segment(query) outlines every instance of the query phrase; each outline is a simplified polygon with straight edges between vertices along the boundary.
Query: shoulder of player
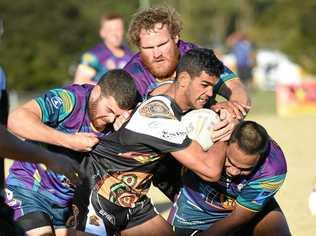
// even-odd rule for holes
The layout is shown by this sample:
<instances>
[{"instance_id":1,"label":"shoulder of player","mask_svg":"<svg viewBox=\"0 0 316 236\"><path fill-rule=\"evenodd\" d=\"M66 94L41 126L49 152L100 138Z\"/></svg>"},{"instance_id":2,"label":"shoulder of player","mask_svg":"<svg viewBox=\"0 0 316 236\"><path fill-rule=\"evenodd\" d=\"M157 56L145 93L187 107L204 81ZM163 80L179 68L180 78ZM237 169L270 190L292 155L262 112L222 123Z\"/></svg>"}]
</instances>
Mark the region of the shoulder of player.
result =
<instances>
[{"instance_id":1,"label":"shoulder of player","mask_svg":"<svg viewBox=\"0 0 316 236\"><path fill-rule=\"evenodd\" d=\"M146 101L141 104L138 108L137 111L140 116L151 118L159 118L172 119L176 119L171 105L171 101L168 97L160 95L156 96L154 96L150 98Z\"/></svg>"},{"instance_id":2,"label":"shoulder of player","mask_svg":"<svg viewBox=\"0 0 316 236\"><path fill-rule=\"evenodd\" d=\"M128 71L131 74L139 73L144 71L144 69L140 61L140 54L138 53L134 53L128 62L124 67L124 70Z\"/></svg>"},{"instance_id":3,"label":"shoulder of player","mask_svg":"<svg viewBox=\"0 0 316 236\"><path fill-rule=\"evenodd\" d=\"M57 108L61 106L63 106L65 111L66 110L71 111L75 105L76 103L76 97L74 93L74 92L67 90L69 89L61 88L56 88L48 91L50 92L46 93L46 99L49 99L53 105Z\"/></svg>"},{"instance_id":4,"label":"shoulder of player","mask_svg":"<svg viewBox=\"0 0 316 236\"><path fill-rule=\"evenodd\" d=\"M261 162L261 164L259 167L250 179L250 181L256 181L260 180L261 181L268 180L276 179L274 180L280 179L284 179L287 172L287 167L285 158L283 153L281 149L278 145L274 140L271 140L269 146L268 150L264 158Z\"/></svg>"}]
</instances>

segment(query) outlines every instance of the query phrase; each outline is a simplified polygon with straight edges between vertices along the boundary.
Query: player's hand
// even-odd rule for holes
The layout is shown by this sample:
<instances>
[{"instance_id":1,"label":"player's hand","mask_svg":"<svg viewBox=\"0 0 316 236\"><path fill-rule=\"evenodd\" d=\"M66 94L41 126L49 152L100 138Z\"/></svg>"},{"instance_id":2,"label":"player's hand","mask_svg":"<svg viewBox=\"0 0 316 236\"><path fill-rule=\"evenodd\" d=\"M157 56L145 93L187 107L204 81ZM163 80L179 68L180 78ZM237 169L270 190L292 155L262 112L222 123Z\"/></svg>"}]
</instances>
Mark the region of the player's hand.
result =
<instances>
[{"instance_id":1,"label":"player's hand","mask_svg":"<svg viewBox=\"0 0 316 236\"><path fill-rule=\"evenodd\" d=\"M228 141L236 125L239 121L238 120L233 118L232 114L230 113L226 110L223 109L219 111L220 121L221 122L216 123L213 128L212 137L213 142L220 141Z\"/></svg>"},{"instance_id":2,"label":"player's hand","mask_svg":"<svg viewBox=\"0 0 316 236\"><path fill-rule=\"evenodd\" d=\"M113 127L116 132L126 121L130 119L131 114L132 110L130 110L123 113L123 114L116 118L114 124L113 122Z\"/></svg>"},{"instance_id":3,"label":"player's hand","mask_svg":"<svg viewBox=\"0 0 316 236\"><path fill-rule=\"evenodd\" d=\"M76 185L81 184L81 178L82 178L84 174L80 171L79 166L79 164L74 160L64 155L56 153L50 152L48 154L50 158L48 158L45 164L47 168L51 170L56 173L64 175L70 180L71 184Z\"/></svg>"},{"instance_id":4,"label":"player's hand","mask_svg":"<svg viewBox=\"0 0 316 236\"><path fill-rule=\"evenodd\" d=\"M67 134L67 139L66 144L65 146L70 149L81 152L87 152L92 150L93 146L95 146L99 141L99 140L96 134L92 133L78 132L79 133L71 134Z\"/></svg>"},{"instance_id":5,"label":"player's hand","mask_svg":"<svg viewBox=\"0 0 316 236\"><path fill-rule=\"evenodd\" d=\"M220 102L215 104L211 106L211 109L215 111L216 112L220 112L220 110L224 109L226 110L232 115L233 119L237 119L240 120L244 119L251 107L246 105L241 104L236 101L223 101L225 102Z\"/></svg>"}]
</instances>

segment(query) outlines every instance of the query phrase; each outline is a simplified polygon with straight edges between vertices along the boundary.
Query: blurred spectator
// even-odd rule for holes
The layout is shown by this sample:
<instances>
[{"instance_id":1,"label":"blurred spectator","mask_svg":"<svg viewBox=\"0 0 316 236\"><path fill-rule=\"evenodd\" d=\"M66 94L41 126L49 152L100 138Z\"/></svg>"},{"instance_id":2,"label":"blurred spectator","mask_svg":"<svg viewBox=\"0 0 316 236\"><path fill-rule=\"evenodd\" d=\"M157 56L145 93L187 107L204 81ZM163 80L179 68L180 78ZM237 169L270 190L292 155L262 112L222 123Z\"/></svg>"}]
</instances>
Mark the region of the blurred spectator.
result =
<instances>
[{"instance_id":1,"label":"blurred spectator","mask_svg":"<svg viewBox=\"0 0 316 236\"><path fill-rule=\"evenodd\" d=\"M251 42L248 40L245 33L238 31L229 36L227 39L227 43L231 48L232 52L236 58L237 70L238 75L241 80L247 87L251 86L253 77L252 70L255 65L255 59Z\"/></svg>"},{"instance_id":2,"label":"blurred spectator","mask_svg":"<svg viewBox=\"0 0 316 236\"><path fill-rule=\"evenodd\" d=\"M116 69L120 69L124 67L131 57L132 53L128 47L123 44L124 30L124 24L123 20L121 16L117 14L111 14L107 15L103 15L100 20L100 25L99 34L103 42L97 44L96 46L88 51L82 55L80 64L79 64L77 69L75 75L74 83L81 84L87 83L96 84L103 74L109 70Z\"/></svg>"}]
</instances>

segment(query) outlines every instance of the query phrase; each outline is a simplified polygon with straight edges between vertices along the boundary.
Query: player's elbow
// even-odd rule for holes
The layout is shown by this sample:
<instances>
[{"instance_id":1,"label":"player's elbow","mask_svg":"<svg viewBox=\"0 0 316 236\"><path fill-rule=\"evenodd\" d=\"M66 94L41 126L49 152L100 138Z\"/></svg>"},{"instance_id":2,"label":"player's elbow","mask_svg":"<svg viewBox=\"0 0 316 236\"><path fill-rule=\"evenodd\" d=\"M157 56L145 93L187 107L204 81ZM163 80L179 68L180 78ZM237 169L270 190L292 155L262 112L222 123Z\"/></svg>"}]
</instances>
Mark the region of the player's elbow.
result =
<instances>
[{"instance_id":1,"label":"player's elbow","mask_svg":"<svg viewBox=\"0 0 316 236\"><path fill-rule=\"evenodd\" d=\"M219 181L219 180L221 176L221 171L220 171L216 169L211 169L207 171L208 172L203 174L199 173L198 174L202 180L209 182L215 182Z\"/></svg>"},{"instance_id":2,"label":"player's elbow","mask_svg":"<svg viewBox=\"0 0 316 236\"><path fill-rule=\"evenodd\" d=\"M16 111L13 112L8 115L7 127L11 132L15 133L17 128L17 126L19 123L19 113L18 115Z\"/></svg>"},{"instance_id":3,"label":"player's elbow","mask_svg":"<svg viewBox=\"0 0 316 236\"><path fill-rule=\"evenodd\" d=\"M207 176L207 179L204 180L210 182L215 182L219 181L220 177L221 177L221 173L215 172L217 173L213 173Z\"/></svg>"}]
</instances>

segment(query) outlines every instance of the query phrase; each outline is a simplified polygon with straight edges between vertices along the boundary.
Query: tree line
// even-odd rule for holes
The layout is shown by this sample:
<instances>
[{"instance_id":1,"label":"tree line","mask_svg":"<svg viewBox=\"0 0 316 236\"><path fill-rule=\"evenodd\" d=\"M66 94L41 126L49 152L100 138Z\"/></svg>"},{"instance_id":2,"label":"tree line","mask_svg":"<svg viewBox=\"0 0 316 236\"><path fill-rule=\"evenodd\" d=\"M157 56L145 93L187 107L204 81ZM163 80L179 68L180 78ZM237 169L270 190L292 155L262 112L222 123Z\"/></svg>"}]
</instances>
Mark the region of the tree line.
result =
<instances>
[{"instance_id":1,"label":"tree line","mask_svg":"<svg viewBox=\"0 0 316 236\"><path fill-rule=\"evenodd\" d=\"M165 5L174 7L179 13L184 27L181 38L206 46L215 47L219 46L223 48L226 37L235 30L245 31L258 48L271 48L280 50L289 55L291 59L302 66L310 73L316 73L316 44L316 29L313 25L314 15L316 11L316 1L310 0L299 1L291 0L229 0L225 1L215 0L169 0L165 1L151 0L144 1L138 0L123 0L119 1L111 0L102 1L92 0L66 0L60 1L40 0L20 0L13 3L9 0L0 0L0 15L4 20L5 32L0 43L0 64L6 71L10 89L29 91L45 89L63 85L71 82L74 68L79 61L80 55L100 40L98 34L99 18L102 14L114 11L120 13L124 18L127 26L133 14L142 6L148 6Z\"/></svg>"}]
</instances>

